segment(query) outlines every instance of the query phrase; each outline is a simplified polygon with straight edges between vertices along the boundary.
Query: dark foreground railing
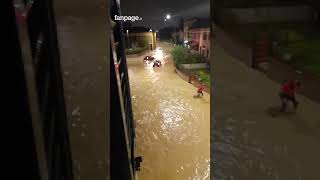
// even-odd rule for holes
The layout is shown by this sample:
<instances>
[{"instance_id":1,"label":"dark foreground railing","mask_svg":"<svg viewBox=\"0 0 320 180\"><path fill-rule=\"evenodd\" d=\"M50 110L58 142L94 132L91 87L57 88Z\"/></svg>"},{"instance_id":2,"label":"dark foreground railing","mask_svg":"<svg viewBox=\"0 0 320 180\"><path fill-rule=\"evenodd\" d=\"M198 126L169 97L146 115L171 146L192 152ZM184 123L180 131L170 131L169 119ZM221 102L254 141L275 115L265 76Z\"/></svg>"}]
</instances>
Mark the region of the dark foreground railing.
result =
<instances>
[{"instance_id":1,"label":"dark foreground railing","mask_svg":"<svg viewBox=\"0 0 320 180\"><path fill-rule=\"evenodd\" d=\"M37 155L37 162L40 176L42 180L73 180L72 162L67 122L65 108L64 92L61 72L59 52L57 40L56 26L52 6L52 0L38 0L32 1L14 1L15 12L17 29L17 36L19 40L16 46L21 53L21 57L17 57L16 61L20 63L18 65L24 69L24 73L20 78L21 81L25 81L25 89L26 95L25 100L28 105L27 110L29 112L32 124L29 129L33 134L35 150Z\"/></svg>"},{"instance_id":2,"label":"dark foreground railing","mask_svg":"<svg viewBox=\"0 0 320 180\"><path fill-rule=\"evenodd\" d=\"M112 22L110 50L111 68L111 93L110 95L112 104L111 105L111 179L134 179L135 170L138 169L139 163L142 159L134 157L134 139L135 135L132 110L130 88L125 52L125 47L123 33L122 22L113 20L115 15L121 16L119 1L113 0L111 2L111 13L110 17ZM138 160L136 164L135 158Z\"/></svg>"}]
</instances>

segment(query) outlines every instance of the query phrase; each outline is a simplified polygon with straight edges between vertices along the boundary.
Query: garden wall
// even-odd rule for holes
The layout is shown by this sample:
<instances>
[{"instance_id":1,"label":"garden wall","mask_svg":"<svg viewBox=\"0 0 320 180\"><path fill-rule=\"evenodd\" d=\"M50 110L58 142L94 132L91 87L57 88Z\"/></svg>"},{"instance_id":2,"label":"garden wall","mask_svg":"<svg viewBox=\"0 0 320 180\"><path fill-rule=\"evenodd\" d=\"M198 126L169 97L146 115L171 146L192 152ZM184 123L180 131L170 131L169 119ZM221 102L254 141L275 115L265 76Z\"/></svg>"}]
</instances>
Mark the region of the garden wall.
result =
<instances>
[{"instance_id":1,"label":"garden wall","mask_svg":"<svg viewBox=\"0 0 320 180\"><path fill-rule=\"evenodd\" d=\"M195 64L182 64L178 65L181 66L178 68L189 69L187 70L196 69L209 69L209 67L207 63L197 63Z\"/></svg>"}]
</instances>

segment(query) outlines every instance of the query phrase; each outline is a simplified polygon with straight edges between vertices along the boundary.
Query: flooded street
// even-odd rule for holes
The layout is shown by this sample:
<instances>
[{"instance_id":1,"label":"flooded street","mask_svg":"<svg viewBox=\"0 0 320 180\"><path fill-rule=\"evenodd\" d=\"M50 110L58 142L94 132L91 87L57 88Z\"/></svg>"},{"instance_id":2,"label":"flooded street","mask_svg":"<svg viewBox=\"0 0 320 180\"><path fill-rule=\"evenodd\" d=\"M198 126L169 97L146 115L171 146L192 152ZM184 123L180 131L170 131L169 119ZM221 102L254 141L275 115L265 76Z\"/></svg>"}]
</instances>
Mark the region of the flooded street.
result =
<instances>
[{"instance_id":1,"label":"flooded street","mask_svg":"<svg viewBox=\"0 0 320 180\"><path fill-rule=\"evenodd\" d=\"M320 105L305 97L300 95L296 96L300 104L297 114L288 114L277 117L273 117L268 113L269 109L279 106L278 92L279 84L272 81L262 74L248 67L232 57L222 48L217 45L214 48L214 80L213 89L214 95L212 98L213 104L212 111L214 118L214 124L212 124L211 139L213 146L211 150L211 156L213 159L213 172L214 179L221 180L315 180L319 180L320 144Z\"/></svg>"},{"instance_id":2,"label":"flooded street","mask_svg":"<svg viewBox=\"0 0 320 180\"><path fill-rule=\"evenodd\" d=\"M136 147L135 152L136 156L142 156L143 160L141 166L141 170L138 174L138 180L202 180L209 179L210 159L209 155L210 149L210 96L205 93L203 98L196 99L193 97L196 93L196 88L183 80L175 73L170 54L172 47L169 43L157 43L157 49L137 58L127 58L129 75L136 132ZM153 69L152 64L143 64L143 57L147 55L151 55L163 62L162 67Z\"/></svg>"}]
</instances>

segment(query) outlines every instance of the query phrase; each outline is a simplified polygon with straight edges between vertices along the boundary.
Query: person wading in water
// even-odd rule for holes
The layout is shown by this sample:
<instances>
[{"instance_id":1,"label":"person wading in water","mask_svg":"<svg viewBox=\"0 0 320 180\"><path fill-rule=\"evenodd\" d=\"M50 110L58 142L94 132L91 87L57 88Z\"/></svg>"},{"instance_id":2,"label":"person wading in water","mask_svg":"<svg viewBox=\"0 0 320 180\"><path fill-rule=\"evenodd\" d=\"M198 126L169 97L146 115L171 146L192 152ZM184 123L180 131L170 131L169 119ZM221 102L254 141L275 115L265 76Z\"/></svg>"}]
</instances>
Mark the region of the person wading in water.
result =
<instances>
[{"instance_id":1,"label":"person wading in water","mask_svg":"<svg viewBox=\"0 0 320 180\"><path fill-rule=\"evenodd\" d=\"M197 93L199 98L200 96L201 93L201 96L203 96L203 92L204 88L202 85L198 88Z\"/></svg>"},{"instance_id":2,"label":"person wading in water","mask_svg":"<svg viewBox=\"0 0 320 180\"><path fill-rule=\"evenodd\" d=\"M284 82L281 86L279 95L280 97L281 103L281 107L280 111L283 112L285 112L287 108L287 104L289 100L290 101L293 103L295 111L296 111L299 103L296 99L295 95L298 89L301 85L301 83L297 80L290 80L288 81L284 81Z\"/></svg>"}]
</instances>

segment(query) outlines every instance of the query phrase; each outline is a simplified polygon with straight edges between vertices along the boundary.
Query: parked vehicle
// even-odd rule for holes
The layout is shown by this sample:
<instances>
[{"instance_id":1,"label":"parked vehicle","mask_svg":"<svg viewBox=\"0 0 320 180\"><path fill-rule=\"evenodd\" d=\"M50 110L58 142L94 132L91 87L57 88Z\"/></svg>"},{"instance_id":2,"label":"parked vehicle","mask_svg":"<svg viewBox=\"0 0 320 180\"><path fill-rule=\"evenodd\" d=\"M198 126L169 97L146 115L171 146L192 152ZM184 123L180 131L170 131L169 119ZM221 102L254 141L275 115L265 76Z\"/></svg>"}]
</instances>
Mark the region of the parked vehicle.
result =
<instances>
[{"instance_id":1,"label":"parked vehicle","mask_svg":"<svg viewBox=\"0 0 320 180\"><path fill-rule=\"evenodd\" d=\"M160 67L162 64L163 63L159 60L155 60L153 66L154 67Z\"/></svg>"},{"instance_id":2,"label":"parked vehicle","mask_svg":"<svg viewBox=\"0 0 320 180\"><path fill-rule=\"evenodd\" d=\"M151 56L145 56L143 60L144 63L148 63L154 61L155 58Z\"/></svg>"}]
</instances>

